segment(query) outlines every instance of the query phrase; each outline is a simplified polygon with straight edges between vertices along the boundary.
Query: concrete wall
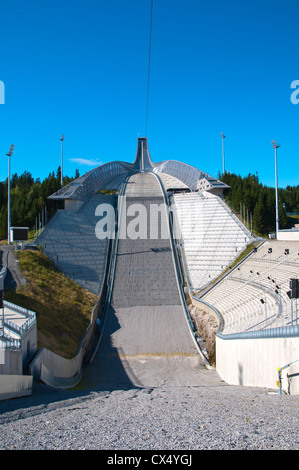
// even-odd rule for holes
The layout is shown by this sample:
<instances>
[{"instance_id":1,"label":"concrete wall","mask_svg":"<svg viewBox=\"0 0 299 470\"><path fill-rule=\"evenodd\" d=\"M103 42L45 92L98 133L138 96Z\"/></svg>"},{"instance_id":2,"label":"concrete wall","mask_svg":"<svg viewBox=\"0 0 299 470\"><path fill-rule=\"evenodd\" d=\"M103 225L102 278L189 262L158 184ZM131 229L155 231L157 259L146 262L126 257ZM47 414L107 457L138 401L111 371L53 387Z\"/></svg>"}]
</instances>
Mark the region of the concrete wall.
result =
<instances>
[{"instance_id":1,"label":"concrete wall","mask_svg":"<svg viewBox=\"0 0 299 470\"><path fill-rule=\"evenodd\" d=\"M299 395L299 341L299 337L294 337L242 339L223 339L216 335L216 370L220 377L226 382L231 385L239 385L270 388L278 391L277 381L278 379L278 369L294 361L298 361L283 371L282 372L282 390L293 395ZM190 295L191 300L193 305L203 310L219 320L217 313L210 305ZM294 375L288 379L287 375Z\"/></svg>"},{"instance_id":2,"label":"concrete wall","mask_svg":"<svg viewBox=\"0 0 299 470\"><path fill-rule=\"evenodd\" d=\"M215 318L215 319L219 324L219 318L215 310L208 304L201 300L197 299L191 295L190 290L188 290L192 304L193 305L199 309L200 309L206 312L210 315Z\"/></svg>"},{"instance_id":3,"label":"concrete wall","mask_svg":"<svg viewBox=\"0 0 299 470\"><path fill-rule=\"evenodd\" d=\"M84 203L83 201L77 200L65 199L65 210L77 211L81 208Z\"/></svg>"},{"instance_id":4,"label":"concrete wall","mask_svg":"<svg viewBox=\"0 0 299 470\"><path fill-rule=\"evenodd\" d=\"M284 241L299 241L299 229L294 229L296 230L284 230L278 231L277 238L277 240Z\"/></svg>"},{"instance_id":5,"label":"concrete wall","mask_svg":"<svg viewBox=\"0 0 299 470\"><path fill-rule=\"evenodd\" d=\"M37 323L35 322L32 326L21 338L21 343L22 359L23 371L27 367L29 363L37 352Z\"/></svg>"},{"instance_id":6,"label":"concrete wall","mask_svg":"<svg viewBox=\"0 0 299 470\"><path fill-rule=\"evenodd\" d=\"M221 378L231 385L239 385L263 387L278 390L276 382L278 378L277 368L280 368L291 362L299 359L299 337L289 338L267 338L245 339L222 339L216 336L216 369ZM299 361L282 372L282 389L287 392L288 388L287 374L297 374L291 379L290 394L295 395L299 395Z\"/></svg>"},{"instance_id":7,"label":"concrete wall","mask_svg":"<svg viewBox=\"0 0 299 470\"><path fill-rule=\"evenodd\" d=\"M0 400L5 400L18 397L30 395L32 394L32 390L33 378L32 376L16 375L0 375Z\"/></svg>"},{"instance_id":8,"label":"concrete wall","mask_svg":"<svg viewBox=\"0 0 299 470\"><path fill-rule=\"evenodd\" d=\"M67 359L45 348L41 349L29 366L29 373L36 379L40 379L49 385L59 388L70 388L76 385L79 381L81 377L81 372L83 359L86 352L92 339L93 334L96 327L96 318L101 318L102 310L102 300L100 297L93 309L91 317L91 321L82 339L78 352L74 358Z\"/></svg>"},{"instance_id":9,"label":"concrete wall","mask_svg":"<svg viewBox=\"0 0 299 470\"><path fill-rule=\"evenodd\" d=\"M81 368L82 362L82 349L80 348L79 352L75 357L71 359L67 359L60 356L45 348L42 348L30 366L30 372L34 378L41 378L42 366L45 366L46 369L51 372L52 375L58 378L71 378L77 375Z\"/></svg>"},{"instance_id":10,"label":"concrete wall","mask_svg":"<svg viewBox=\"0 0 299 470\"><path fill-rule=\"evenodd\" d=\"M18 349L19 350L1 350L1 355L0 360L1 358L0 367L0 378L2 374L22 375L23 371L22 356L22 351Z\"/></svg>"}]
</instances>

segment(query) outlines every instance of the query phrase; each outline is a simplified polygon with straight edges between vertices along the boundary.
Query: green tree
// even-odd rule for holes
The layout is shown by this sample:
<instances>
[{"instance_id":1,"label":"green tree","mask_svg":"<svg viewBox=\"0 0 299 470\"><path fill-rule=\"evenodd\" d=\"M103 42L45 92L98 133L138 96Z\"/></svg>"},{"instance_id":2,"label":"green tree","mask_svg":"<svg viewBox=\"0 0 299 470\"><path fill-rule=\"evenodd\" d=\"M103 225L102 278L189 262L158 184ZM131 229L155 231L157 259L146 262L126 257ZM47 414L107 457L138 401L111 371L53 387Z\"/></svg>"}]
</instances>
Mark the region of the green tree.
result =
<instances>
[{"instance_id":1,"label":"green tree","mask_svg":"<svg viewBox=\"0 0 299 470\"><path fill-rule=\"evenodd\" d=\"M254 231L260 234L263 234L265 229L265 208L264 199L262 193L260 193L258 201L256 205L255 206L253 213L253 221Z\"/></svg>"}]
</instances>

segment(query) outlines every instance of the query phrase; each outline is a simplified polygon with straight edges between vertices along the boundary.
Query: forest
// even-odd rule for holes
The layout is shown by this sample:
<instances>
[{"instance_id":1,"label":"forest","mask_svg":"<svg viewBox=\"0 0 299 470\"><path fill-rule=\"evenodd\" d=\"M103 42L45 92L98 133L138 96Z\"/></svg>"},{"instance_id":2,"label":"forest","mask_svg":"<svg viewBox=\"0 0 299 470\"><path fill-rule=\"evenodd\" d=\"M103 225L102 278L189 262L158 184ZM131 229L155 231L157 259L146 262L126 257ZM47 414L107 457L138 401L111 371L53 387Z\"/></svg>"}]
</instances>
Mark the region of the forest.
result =
<instances>
[{"instance_id":1,"label":"forest","mask_svg":"<svg viewBox=\"0 0 299 470\"><path fill-rule=\"evenodd\" d=\"M218 179L224 182L231 188L224 191L225 200L234 212L241 216L242 220L257 234L266 236L271 232L275 231L275 188L265 186L260 182L257 174L244 177L231 173L218 174ZM11 180L11 226L25 226L33 229L39 216L43 210L47 206L48 219L52 216L56 209L56 204L46 199L61 187L61 171L59 166L56 173L52 172L44 180L34 179L30 173L26 171L22 175L13 174ZM290 212L299 212L299 186L288 186L284 188L279 188L279 224L281 229L290 227L290 221L286 214ZM0 183L0 240L7 239L7 180ZM76 170L74 177L64 176L64 185L79 177L79 170Z\"/></svg>"},{"instance_id":2,"label":"forest","mask_svg":"<svg viewBox=\"0 0 299 470\"><path fill-rule=\"evenodd\" d=\"M252 228L256 234L265 236L274 231L276 222L276 205L275 188L266 186L259 182L258 174L250 174L245 177L227 172L226 173L217 175L219 179L228 185L230 189L225 190L225 201L235 213L242 214L242 219L246 221L248 228ZM279 229L290 228L293 224L288 217L286 213L299 213L299 186L287 186L287 188L278 188L279 214Z\"/></svg>"},{"instance_id":3,"label":"forest","mask_svg":"<svg viewBox=\"0 0 299 470\"><path fill-rule=\"evenodd\" d=\"M11 176L11 226L16 226L29 227L29 229L33 229L36 223L36 220L46 206L48 210L47 213L49 219L56 209L56 204L46 199L52 194L61 188L61 168L58 167L56 174L53 172L41 182L39 178L34 180L31 174L26 171L18 177L17 172ZM0 182L0 240L7 239L7 223L8 183L7 178L5 182ZM74 177L64 176L63 181L64 185L79 177L79 170L76 170Z\"/></svg>"}]
</instances>

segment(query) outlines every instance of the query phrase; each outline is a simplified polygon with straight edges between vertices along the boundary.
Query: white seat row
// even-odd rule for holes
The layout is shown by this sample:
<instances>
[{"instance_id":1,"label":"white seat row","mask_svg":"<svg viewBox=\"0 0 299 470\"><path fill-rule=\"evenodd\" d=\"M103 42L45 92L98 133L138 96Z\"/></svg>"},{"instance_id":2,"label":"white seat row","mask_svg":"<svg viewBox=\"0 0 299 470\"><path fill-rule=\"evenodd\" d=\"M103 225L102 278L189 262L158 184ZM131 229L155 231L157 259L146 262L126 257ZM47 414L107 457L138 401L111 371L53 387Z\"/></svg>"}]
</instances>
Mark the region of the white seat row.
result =
<instances>
[{"instance_id":1,"label":"white seat row","mask_svg":"<svg viewBox=\"0 0 299 470\"><path fill-rule=\"evenodd\" d=\"M183 247L187 264L187 269L193 290L200 290L221 274L233 261L247 245L250 240L250 235L247 230L236 218L220 198L212 194L188 193L183 194L174 194L174 200L179 228L182 237Z\"/></svg>"},{"instance_id":2,"label":"white seat row","mask_svg":"<svg viewBox=\"0 0 299 470\"><path fill-rule=\"evenodd\" d=\"M290 289L290 278L299 279L299 257L298 252L299 242L280 242L275 240L264 243L257 251L232 270L230 274L203 295L202 299L217 308L224 320L224 334L248 330L267 328L293 325L297 318L299 322L299 312L294 311L298 303L291 301L287 293ZM289 251L285 255L285 250Z\"/></svg>"},{"instance_id":3,"label":"white seat row","mask_svg":"<svg viewBox=\"0 0 299 470\"><path fill-rule=\"evenodd\" d=\"M82 286L94 293L98 294L101 287L106 265L108 244L108 238L100 241L96 236L95 229L98 219L95 215L96 206L104 202L113 202L112 197L108 196L93 195L88 202L83 205L78 211L61 210L57 212L47 225L37 240L37 244L41 244L43 250L47 256L56 264L57 268Z\"/></svg>"}]
</instances>

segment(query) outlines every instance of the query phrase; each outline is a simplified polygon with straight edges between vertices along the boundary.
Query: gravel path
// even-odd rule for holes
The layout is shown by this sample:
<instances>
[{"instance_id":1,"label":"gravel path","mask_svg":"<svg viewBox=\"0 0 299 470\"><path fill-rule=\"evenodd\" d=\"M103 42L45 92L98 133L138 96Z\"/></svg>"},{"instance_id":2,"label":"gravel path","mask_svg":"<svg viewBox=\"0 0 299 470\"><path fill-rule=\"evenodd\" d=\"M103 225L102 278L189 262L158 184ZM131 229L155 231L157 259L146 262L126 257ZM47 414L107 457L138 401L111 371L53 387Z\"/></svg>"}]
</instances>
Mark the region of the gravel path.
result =
<instances>
[{"instance_id":1,"label":"gravel path","mask_svg":"<svg viewBox=\"0 0 299 470\"><path fill-rule=\"evenodd\" d=\"M229 386L223 382L218 385L188 386L173 387L166 384L150 388L107 391L58 391L39 384L35 386L32 396L8 401L0 403L0 449L37 450L74 449L139 450L194 450L198 449L229 450L259 449L274 450L299 450L298 428L299 420L299 396L279 395L268 390L238 386Z\"/></svg>"}]
</instances>

